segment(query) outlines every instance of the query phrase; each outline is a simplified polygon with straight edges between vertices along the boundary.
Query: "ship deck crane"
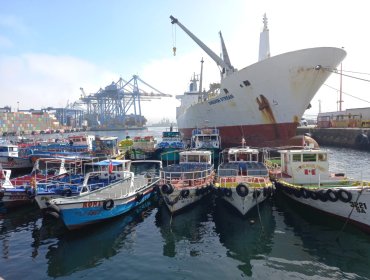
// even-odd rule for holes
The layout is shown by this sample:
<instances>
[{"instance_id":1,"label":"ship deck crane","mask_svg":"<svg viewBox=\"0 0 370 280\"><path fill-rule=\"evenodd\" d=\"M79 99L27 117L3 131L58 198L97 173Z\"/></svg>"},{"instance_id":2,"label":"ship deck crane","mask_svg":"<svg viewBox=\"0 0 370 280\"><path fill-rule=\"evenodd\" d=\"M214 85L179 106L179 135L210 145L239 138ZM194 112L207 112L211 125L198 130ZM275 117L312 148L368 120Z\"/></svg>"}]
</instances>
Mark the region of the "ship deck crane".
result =
<instances>
[{"instance_id":1,"label":"ship deck crane","mask_svg":"<svg viewBox=\"0 0 370 280\"><path fill-rule=\"evenodd\" d=\"M177 18L176 18L171 15L170 17L171 21L172 24L176 24L195 41L211 58L215 61L218 66L222 68L222 73L223 73L227 76L235 71L235 68L231 65L229 57L227 53L226 47L223 40L221 32L219 33L220 35L222 47L223 55L224 59L221 58L209 48L191 32L183 25L179 22Z\"/></svg>"}]
</instances>

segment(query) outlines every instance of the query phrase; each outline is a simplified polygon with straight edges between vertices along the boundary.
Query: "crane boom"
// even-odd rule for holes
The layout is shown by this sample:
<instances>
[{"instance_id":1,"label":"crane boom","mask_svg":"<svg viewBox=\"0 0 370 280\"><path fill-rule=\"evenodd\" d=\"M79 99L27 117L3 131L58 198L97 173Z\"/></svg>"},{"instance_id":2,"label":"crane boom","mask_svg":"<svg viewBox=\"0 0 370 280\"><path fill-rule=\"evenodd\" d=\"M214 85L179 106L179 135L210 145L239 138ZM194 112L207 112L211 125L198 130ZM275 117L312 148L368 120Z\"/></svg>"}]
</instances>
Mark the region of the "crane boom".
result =
<instances>
[{"instance_id":1,"label":"crane boom","mask_svg":"<svg viewBox=\"0 0 370 280\"><path fill-rule=\"evenodd\" d=\"M206 52L216 63L219 66L225 70L226 74L227 74L234 71L234 68L230 65L229 65L217 55L210 49L201 41L184 26L179 22L177 18L176 18L171 15L170 17L171 21L172 24L176 24L186 33Z\"/></svg>"}]
</instances>

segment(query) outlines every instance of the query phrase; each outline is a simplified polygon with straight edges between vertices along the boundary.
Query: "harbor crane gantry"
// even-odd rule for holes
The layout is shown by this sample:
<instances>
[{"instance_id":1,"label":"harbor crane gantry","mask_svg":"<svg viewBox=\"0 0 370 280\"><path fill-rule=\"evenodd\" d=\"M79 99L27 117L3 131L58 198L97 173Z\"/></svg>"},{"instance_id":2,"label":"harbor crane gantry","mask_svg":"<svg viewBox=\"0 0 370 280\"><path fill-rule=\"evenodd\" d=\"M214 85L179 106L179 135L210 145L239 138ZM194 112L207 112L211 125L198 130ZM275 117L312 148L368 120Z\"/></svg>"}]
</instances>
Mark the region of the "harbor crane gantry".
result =
<instances>
[{"instance_id":1,"label":"harbor crane gantry","mask_svg":"<svg viewBox=\"0 0 370 280\"><path fill-rule=\"evenodd\" d=\"M100 88L95 94L86 94L83 88L80 88L81 92L80 104L86 105L86 111L85 119L87 119L89 126L105 129L116 129L136 126L137 127L143 127L147 121L142 114L141 107L141 101L150 101L153 99L159 99L163 97L171 97L171 95L161 92L142 80L138 75L134 75L128 82L121 78L117 81L105 87L105 89ZM140 88L138 82L141 83L151 90L151 92L147 92Z\"/></svg>"}]
</instances>

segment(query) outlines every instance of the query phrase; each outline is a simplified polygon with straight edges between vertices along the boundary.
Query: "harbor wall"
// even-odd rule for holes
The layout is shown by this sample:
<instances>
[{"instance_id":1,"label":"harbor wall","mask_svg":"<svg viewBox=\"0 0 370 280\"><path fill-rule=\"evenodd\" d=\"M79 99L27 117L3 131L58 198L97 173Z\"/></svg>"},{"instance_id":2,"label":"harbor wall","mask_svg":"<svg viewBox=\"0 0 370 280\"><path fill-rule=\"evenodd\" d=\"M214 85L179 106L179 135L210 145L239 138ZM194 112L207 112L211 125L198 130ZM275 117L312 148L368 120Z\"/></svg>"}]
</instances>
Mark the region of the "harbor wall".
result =
<instances>
[{"instance_id":1,"label":"harbor wall","mask_svg":"<svg viewBox=\"0 0 370 280\"><path fill-rule=\"evenodd\" d=\"M319 145L323 145L341 147L352 148L357 149L370 150L370 128L328 128L306 127L297 127L297 135L301 135L308 134L317 141Z\"/></svg>"}]
</instances>

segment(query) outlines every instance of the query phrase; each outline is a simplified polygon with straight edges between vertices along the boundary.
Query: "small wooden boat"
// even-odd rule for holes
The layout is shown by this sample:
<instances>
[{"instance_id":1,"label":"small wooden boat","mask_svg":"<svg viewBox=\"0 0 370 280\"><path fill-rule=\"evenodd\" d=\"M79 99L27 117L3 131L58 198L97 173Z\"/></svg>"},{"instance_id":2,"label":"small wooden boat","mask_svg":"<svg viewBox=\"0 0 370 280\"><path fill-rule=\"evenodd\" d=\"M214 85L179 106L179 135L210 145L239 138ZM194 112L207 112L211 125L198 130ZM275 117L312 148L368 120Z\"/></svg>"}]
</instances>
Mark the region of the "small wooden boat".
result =
<instances>
[{"instance_id":1,"label":"small wooden boat","mask_svg":"<svg viewBox=\"0 0 370 280\"><path fill-rule=\"evenodd\" d=\"M77 196L53 199L49 201L47 211L56 217L60 217L68 229L76 229L91 224L104 221L111 218L124 214L149 199L152 195L159 179L159 174L144 174L136 175L132 172L128 171L112 171L109 176L116 176L118 179L103 187L90 191L91 187L90 183L93 178L97 176L104 176L105 171L99 171L95 172L90 172L86 174L82 187L87 189L88 191ZM156 161L159 165L162 162Z\"/></svg>"},{"instance_id":2,"label":"small wooden boat","mask_svg":"<svg viewBox=\"0 0 370 280\"><path fill-rule=\"evenodd\" d=\"M217 196L221 198L234 207L243 215L246 215L250 209L263 201L272 194L272 182L270 181L268 169L263 162L259 161L259 150L247 147L225 149L222 153L222 161L218 168L217 181L214 187Z\"/></svg>"},{"instance_id":3,"label":"small wooden boat","mask_svg":"<svg viewBox=\"0 0 370 280\"><path fill-rule=\"evenodd\" d=\"M274 179L276 188L284 194L299 203L337 217L355 225L367 231L370 231L370 214L367 208L370 207L370 182L366 182L349 178L343 173L333 173L329 171L328 151L318 148L306 147L301 149L283 150L279 151L281 155L281 162L279 167L272 168L271 175Z\"/></svg>"},{"instance_id":4,"label":"small wooden boat","mask_svg":"<svg viewBox=\"0 0 370 280\"><path fill-rule=\"evenodd\" d=\"M211 192L215 174L212 162L212 155L211 151L195 150L179 152L180 160L178 164L169 165L163 168L160 175L160 192L167 206L171 213L174 213L198 201Z\"/></svg>"}]
</instances>

